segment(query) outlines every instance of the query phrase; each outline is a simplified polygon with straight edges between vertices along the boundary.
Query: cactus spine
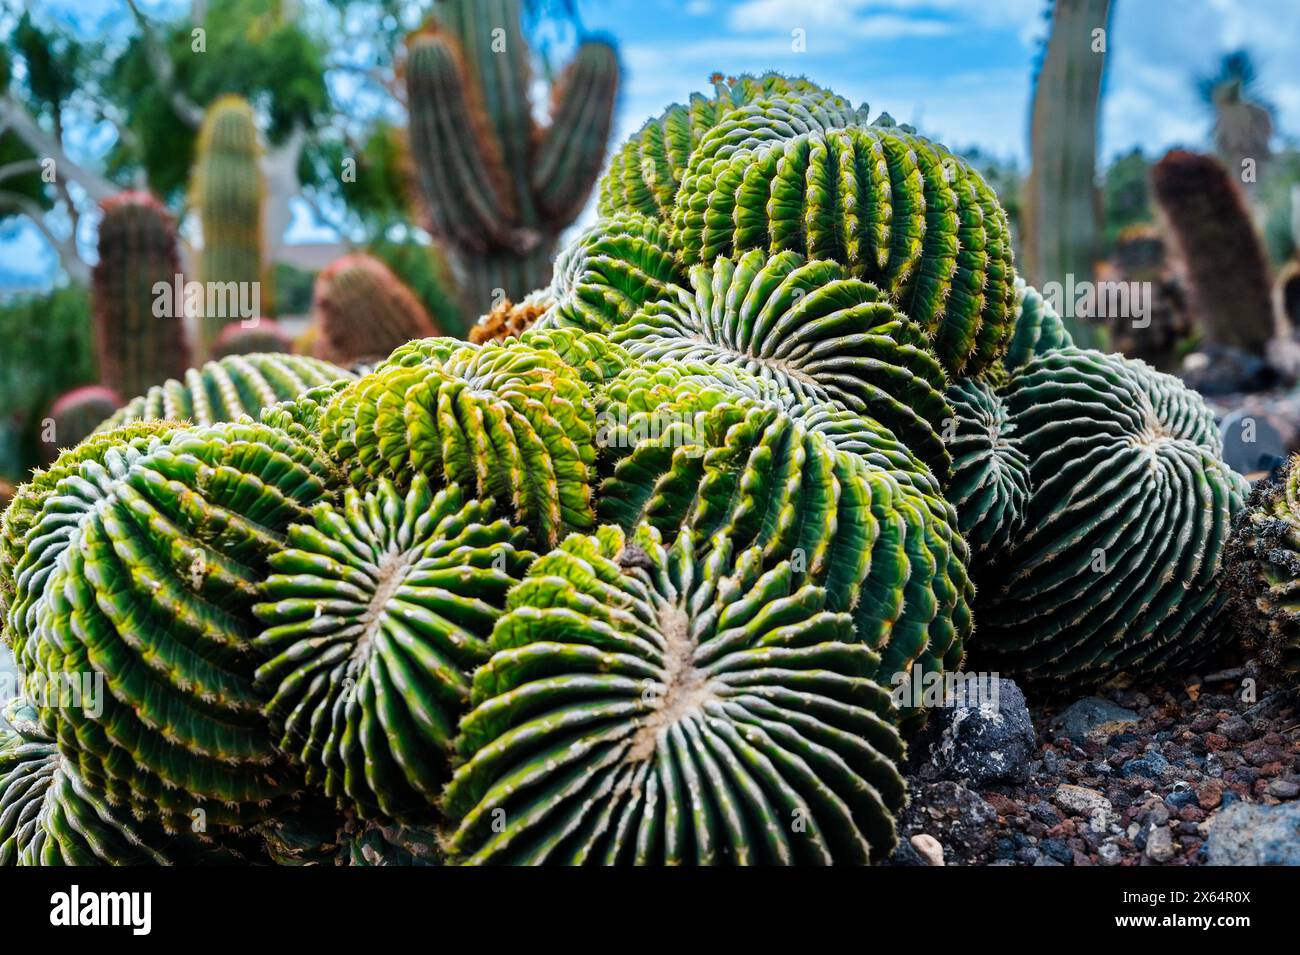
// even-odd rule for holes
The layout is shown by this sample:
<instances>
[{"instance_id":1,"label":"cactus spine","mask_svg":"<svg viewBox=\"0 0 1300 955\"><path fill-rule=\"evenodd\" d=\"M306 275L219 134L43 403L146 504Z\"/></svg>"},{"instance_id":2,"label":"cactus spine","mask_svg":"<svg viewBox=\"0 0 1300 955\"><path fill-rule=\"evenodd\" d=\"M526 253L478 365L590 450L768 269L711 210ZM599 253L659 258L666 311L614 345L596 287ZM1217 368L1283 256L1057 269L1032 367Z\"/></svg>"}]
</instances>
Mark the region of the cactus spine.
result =
<instances>
[{"instance_id":1,"label":"cactus spine","mask_svg":"<svg viewBox=\"0 0 1300 955\"><path fill-rule=\"evenodd\" d=\"M190 363L182 316L159 317L154 314L155 284L161 282L170 287L181 272L174 223L160 202L147 192L126 192L104 201L98 241L99 260L93 272L93 308L101 382L121 395L134 395L183 373Z\"/></svg>"},{"instance_id":2,"label":"cactus spine","mask_svg":"<svg viewBox=\"0 0 1300 955\"><path fill-rule=\"evenodd\" d=\"M237 283L235 290L259 289L261 310L269 310L270 302L262 282L262 224L265 186L259 163L260 149L252 109L243 98L227 95L215 101L207 110L199 136L191 200L202 219L203 247L200 259L200 278L210 290L213 283ZM237 316L205 314L200 323L201 337L200 357L207 357L222 327Z\"/></svg>"},{"instance_id":3,"label":"cactus spine","mask_svg":"<svg viewBox=\"0 0 1300 955\"><path fill-rule=\"evenodd\" d=\"M1174 149L1156 164L1152 172L1154 193L1185 274L1196 320L1207 339L1262 355L1274 329L1270 271L1266 254L1241 192L1223 166L1212 157Z\"/></svg>"},{"instance_id":4,"label":"cactus spine","mask_svg":"<svg viewBox=\"0 0 1300 955\"><path fill-rule=\"evenodd\" d=\"M344 365L366 359L383 359L394 349L413 339L441 334L412 292L379 260L364 254L351 254L338 259L318 275L314 290L314 307L320 332L316 346L318 356Z\"/></svg>"},{"instance_id":5,"label":"cactus spine","mask_svg":"<svg viewBox=\"0 0 1300 955\"><path fill-rule=\"evenodd\" d=\"M1081 280L1091 278L1099 237L1095 175L1096 136L1099 93L1105 61L1104 45L1097 51L1095 31L1107 29L1111 0L1054 0L1051 21L1051 33L1045 57L1036 78L1031 125L1032 168L1027 185L1027 212L1022 266L1030 283L1041 287L1046 281L1064 281L1069 273ZM1067 329L1081 348L1099 344L1100 335L1084 323L1066 318Z\"/></svg>"},{"instance_id":6,"label":"cactus spine","mask_svg":"<svg viewBox=\"0 0 1300 955\"><path fill-rule=\"evenodd\" d=\"M410 118L410 145L428 227L451 247L459 261L463 296L472 315L485 311L503 295L516 300L548 282L557 238L582 209L602 164L618 83L618 61L612 45L602 41L585 41L554 87L550 127L536 129L528 94L528 53L521 30L519 0L445 0L434 23L409 38L406 77Z\"/></svg>"}]
</instances>

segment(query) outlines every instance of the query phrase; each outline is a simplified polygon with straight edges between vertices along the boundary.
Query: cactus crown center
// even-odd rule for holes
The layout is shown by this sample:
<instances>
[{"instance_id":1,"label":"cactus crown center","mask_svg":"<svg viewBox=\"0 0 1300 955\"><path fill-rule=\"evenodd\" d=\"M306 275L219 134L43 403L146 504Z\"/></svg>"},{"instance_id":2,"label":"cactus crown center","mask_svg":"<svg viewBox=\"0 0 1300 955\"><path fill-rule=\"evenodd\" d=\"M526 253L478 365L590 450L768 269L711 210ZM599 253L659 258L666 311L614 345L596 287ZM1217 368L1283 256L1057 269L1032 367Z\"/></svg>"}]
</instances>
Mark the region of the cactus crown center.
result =
<instances>
[{"instance_id":1,"label":"cactus crown center","mask_svg":"<svg viewBox=\"0 0 1300 955\"><path fill-rule=\"evenodd\" d=\"M679 606L669 605L659 609L658 626L664 640L662 684L656 688L654 701L657 706L644 721L634 737L627 759L631 761L645 760L653 755L660 732L695 711L714 696L705 674L694 665L695 640L691 632L690 617Z\"/></svg>"},{"instance_id":2,"label":"cactus crown center","mask_svg":"<svg viewBox=\"0 0 1300 955\"><path fill-rule=\"evenodd\" d=\"M411 556L395 549L389 549L378 564L374 592L366 610L358 620L361 632L353 652L353 660L358 663L366 658L372 637L382 620L388 604L394 594L403 584L411 564Z\"/></svg>"}]
</instances>

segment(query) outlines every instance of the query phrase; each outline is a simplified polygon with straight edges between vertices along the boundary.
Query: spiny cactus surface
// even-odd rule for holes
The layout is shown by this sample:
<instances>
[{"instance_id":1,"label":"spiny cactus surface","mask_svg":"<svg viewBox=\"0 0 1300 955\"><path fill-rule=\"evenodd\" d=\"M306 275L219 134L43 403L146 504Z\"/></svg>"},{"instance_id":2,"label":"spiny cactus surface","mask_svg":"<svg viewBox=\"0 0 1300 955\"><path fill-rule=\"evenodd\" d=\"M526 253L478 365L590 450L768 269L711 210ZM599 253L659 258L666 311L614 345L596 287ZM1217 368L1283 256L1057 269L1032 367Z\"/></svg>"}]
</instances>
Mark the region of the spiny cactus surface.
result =
<instances>
[{"instance_id":1,"label":"spiny cactus surface","mask_svg":"<svg viewBox=\"0 0 1300 955\"><path fill-rule=\"evenodd\" d=\"M62 394L50 407L44 423L47 427L41 430L46 464L56 458L61 449L74 447L97 429L104 421L113 416L123 404L118 392L101 385L86 385Z\"/></svg>"},{"instance_id":2,"label":"spiny cactus surface","mask_svg":"<svg viewBox=\"0 0 1300 955\"><path fill-rule=\"evenodd\" d=\"M358 253L338 259L320 273L316 280L313 303L320 329L316 345L318 357L343 365L365 360L381 359L410 340L431 337L440 333L413 293L382 262L371 256Z\"/></svg>"},{"instance_id":3,"label":"spiny cactus surface","mask_svg":"<svg viewBox=\"0 0 1300 955\"><path fill-rule=\"evenodd\" d=\"M699 561L686 534L667 549L653 530L642 526L631 536L609 527L590 537L575 536L535 563L491 635L492 659L474 675L473 710L463 721L457 747L465 761L446 790L445 807L455 826L448 848L468 863L851 863L883 859L896 841L892 816L903 804L905 787L896 767L904 749L889 716L889 695L870 678L878 662L873 650L853 640L850 617L827 611L825 590L798 581L785 561L765 572L754 550L735 555L724 545Z\"/></svg>"},{"instance_id":4,"label":"spiny cactus surface","mask_svg":"<svg viewBox=\"0 0 1300 955\"><path fill-rule=\"evenodd\" d=\"M454 485L434 494L424 476L417 476L404 496L382 478L365 496L349 488L341 505L318 504L311 523L289 528L288 548L270 557L271 574L262 586L255 612L266 628L253 643L268 660L257 669L256 683L269 701L266 708L282 748L305 764L307 782L367 813L396 818L428 816L446 777L446 756L470 692L470 672L489 656L487 638L504 605L507 588L522 576L532 555L521 548L524 531L492 518L490 506L468 498Z\"/></svg>"}]
</instances>

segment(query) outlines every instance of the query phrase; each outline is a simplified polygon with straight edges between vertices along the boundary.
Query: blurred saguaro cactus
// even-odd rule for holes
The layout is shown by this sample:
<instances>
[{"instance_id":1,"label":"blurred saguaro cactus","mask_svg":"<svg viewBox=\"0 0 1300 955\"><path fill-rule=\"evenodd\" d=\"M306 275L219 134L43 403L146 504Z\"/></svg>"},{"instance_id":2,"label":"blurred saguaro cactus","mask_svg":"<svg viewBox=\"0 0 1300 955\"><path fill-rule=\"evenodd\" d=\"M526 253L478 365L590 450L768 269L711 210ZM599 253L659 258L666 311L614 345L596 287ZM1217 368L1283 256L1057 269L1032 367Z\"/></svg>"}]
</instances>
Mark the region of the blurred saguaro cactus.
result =
<instances>
[{"instance_id":1,"label":"blurred saguaro cactus","mask_svg":"<svg viewBox=\"0 0 1300 955\"><path fill-rule=\"evenodd\" d=\"M1099 95L1106 54L1106 33L1111 0L1054 0L1046 54L1036 77L1031 118L1031 171L1026 186L1026 213L1020 265L1030 284L1040 287L1051 281L1065 282L1068 274L1078 281L1090 280L1099 245L1098 200L1095 165ZM1065 320L1076 343L1085 348L1099 343L1099 331L1067 316Z\"/></svg>"},{"instance_id":2,"label":"blurred saguaro cactus","mask_svg":"<svg viewBox=\"0 0 1300 955\"><path fill-rule=\"evenodd\" d=\"M260 147L252 109L244 99L234 95L220 97L208 107L199 136L194 174L191 184L191 203L200 213L204 246L199 261L200 280L211 289L211 283L237 283L246 296L256 282L261 313L270 314L270 292L263 282L262 225L265 186L260 165ZM237 315L205 315L200 323L200 357L206 357L224 325L241 317Z\"/></svg>"},{"instance_id":3,"label":"blurred saguaro cactus","mask_svg":"<svg viewBox=\"0 0 1300 955\"><path fill-rule=\"evenodd\" d=\"M549 281L557 238L581 211L600 171L611 125L620 71L614 46L602 40L585 41L552 87L551 124L543 129L534 121L530 96L530 52L523 38L519 0L442 0L431 23L408 38L405 70L411 155L428 229L451 247L469 314L487 311L503 296L516 300Z\"/></svg>"},{"instance_id":4,"label":"blurred saguaro cactus","mask_svg":"<svg viewBox=\"0 0 1300 955\"><path fill-rule=\"evenodd\" d=\"M147 192L129 191L103 201L98 237L98 262L93 271L93 310L101 382L121 395L134 395L174 377L180 377L190 364L182 315L155 315L155 284L164 282L169 289L181 271L174 222L161 203Z\"/></svg>"},{"instance_id":5,"label":"blurred saguaro cactus","mask_svg":"<svg viewBox=\"0 0 1300 955\"><path fill-rule=\"evenodd\" d=\"M1195 320L1208 340L1241 348L1261 356L1275 332L1270 270L1267 256L1241 189L1220 162L1210 156L1173 149L1153 167L1153 191L1186 278Z\"/></svg>"}]
</instances>

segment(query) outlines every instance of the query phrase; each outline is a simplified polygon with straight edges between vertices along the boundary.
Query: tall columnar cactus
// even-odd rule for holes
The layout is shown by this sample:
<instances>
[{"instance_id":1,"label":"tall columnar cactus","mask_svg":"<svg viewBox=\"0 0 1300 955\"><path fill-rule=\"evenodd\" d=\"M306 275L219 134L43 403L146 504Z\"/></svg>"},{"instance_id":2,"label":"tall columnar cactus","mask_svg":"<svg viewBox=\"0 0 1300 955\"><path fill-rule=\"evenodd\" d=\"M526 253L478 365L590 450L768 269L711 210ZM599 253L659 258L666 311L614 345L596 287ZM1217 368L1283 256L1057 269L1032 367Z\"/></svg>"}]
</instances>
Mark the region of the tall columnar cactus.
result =
<instances>
[{"instance_id":1,"label":"tall columnar cactus","mask_svg":"<svg viewBox=\"0 0 1300 955\"><path fill-rule=\"evenodd\" d=\"M614 47L602 41L585 41L553 88L550 126L540 130L534 123L529 94L529 55L522 33L518 0L444 0L436 9L434 23L409 38L406 74L411 150L428 227L455 251L469 314L483 313L504 296L516 300L548 282L557 238L582 209L600 169L611 124L619 73Z\"/></svg>"},{"instance_id":2,"label":"tall columnar cactus","mask_svg":"<svg viewBox=\"0 0 1300 955\"><path fill-rule=\"evenodd\" d=\"M735 260L720 258L711 266L696 266L691 273L692 295L684 291L650 302L610 338L641 360L691 360L739 367L803 398L832 403L878 420L909 445L942 481L947 477L950 461L937 430L951 412L943 397L945 372L928 349L923 329L893 307L875 286L846 276L844 268L832 261L807 260L791 250L770 255L756 249Z\"/></svg>"},{"instance_id":3,"label":"tall columnar cactus","mask_svg":"<svg viewBox=\"0 0 1300 955\"><path fill-rule=\"evenodd\" d=\"M455 484L434 495L426 478L417 475L404 495L383 479L365 496L349 488L341 507L321 503L313 510L313 523L290 528L288 549L271 557L272 574L263 585L256 613L267 627L254 643L268 660L257 670L257 682L269 700L267 709L284 750L298 755L307 769L307 781L364 812L395 818L428 816L446 778L446 762L458 720L470 697L470 673L490 655L486 640L503 607L507 590L524 572L533 555L520 547L525 531L490 517L491 507L467 498Z\"/></svg>"},{"instance_id":4,"label":"tall columnar cactus","mask_svg":"<svg viewBox=\"0 0 1300 955\"><path fill-rule=\"evenodd\" d=\"M202 424L233 420L244 414L256 416L264 409L284 400L295 398L313 388L356 376L340 367L312 357L284 354L250 354L228 356L188 370L182 380L172 379L132 399L100 427L109 428L129 422L166 419L181 420Z\"/></svg>"},{"instance_id":5,"label":"tall columnar cactus","mask_svg":"<svg viewBox=\"0 0 1300 955\"><path fill-rule=\"evenodd\" d=\"M158 316L155 310L157 282L171 289L181 271L174 224L162 204L147 192L126 192L104 201L98 237L99 260L93 272L93 311L98 350L100 381L121 395L134 395L183 373L191 362L181 314Z\"/></svg>"},{"instance_id":6,"label":"tall columnar cactus","mask_svg":"<svg viewBox=\"0 0 1300 955\"><path fill-rule=\"evenodd\" d=\"M1176 379L1121 356L1067 347L1032 358L1007 384L1006 400L1018 447L1029 462L1032 490L1023 530L997 561L998 580L981 591L979 647L984 664L1034 680L1097 681L1132 666L1149 673L1192 662L1222 641L1225 631L1220 613L1227 599L1221 572L1231 521L1244 499L1245 482L1223 463L1215 418L1199 396Z\"/></svg>"},{"instance_id":7,"label":"tall columnar cactus","mask_svg":"<svg viewBox=\"0 0 1300 955\"><path fill-rule=\"evenodd\" d=\"M686 534L667 548L653 529L641 525L632 535L607 526L588 538L575 536L538 561L508 599L508 610L491 635L492 658L474 675L473 710L462 722L456 749L464 761L448 788L443 804L455 827L448 848L464 863L719 864L862 863L885 858L895 842L893 815L903 806L904 786L897 767L904 749L891 723L889 694L872 679L879 657L855 638L849 615L828 611L827 590L800 581L787 560L766 570L756 548L737 553L724 541L700 559Z\"/></svg>"},{"instance_id":8,"label":"tall columnar cactus","mask_svg":"<svg viewBox=\"0 0 1300 955\"><path fill-rule=\"evenodd\" d=\"M88 460L44 501L32 534L54 544L27 550L22 560L50 568L46 587L28 596L30 611L9 617L23 646L27 693L40 710L42 728L78 759L83 776L110 801L173 831L187 831L200 819L206 827L241 827L273 810L277 801L296 792L302 783L271 742L252 681L258 658L251 642L257 630L252 613L271 555L283 549L288 526L307 520L310 507L325 498L333 472L318 450L266 425L245 422L174 431L142 450L110 450L102 464ZM88 673L103 681L75 705L60 705L69 685L79 686ZM20 561L17 579L29 579Z\"/></svg>"},{"instance_id":9,"label":"tall columnar cactus","mask_svg":"<svg viewBox=\"0 0 1300 955\"><path fill-rule=\"evenodd\" d=\"M345 366L363 360L382 359L405 342L441 334L412 292L379 260L364 254L351 254L338 259L320 273L315 282L313 305L319 330L316 345L317 356Z\"/></svg>"},{"instance_id":10,"label":"tall columnar cactus","mask_svg":"<svg viewBox=\"0 0 1300 955\"><path fill-rule=\"evenodd\" d=\"M207 108L198 139L194 172L191 183L191 204L199 212L204 243L199 258L199 278L210 291L214 282L243 294L245 301L251 301L252 289L257 288L261 314L273 314L269 283L265 283L263 255L263 215L265 185L260 163L261 149L252 109L246 101L236 96L222 96ZM223 327L241 315L204 315L199 325L201 335L196 357L208 358L213 344Z\"/></svg>"},{"instance_id":11,"label":"tall columnar cactus","mask_svg":"<svg viewBox=\"0 0 1300 955\"><path fill-rule=\"evenodd\" d=\"M1262 355L1275 330L1268 258L1239 186L1215 158L1175 149L1160 160L1152 169L1153 191L1187 281L1193 313L1205 339Z\"/></svg>"},{"instance_id":12,"label":"tall columnar cactus","mask_svg":"<svg viewBox=\"0 0 1300 955\"><path fill-rule=\"evenodd\" d=\"M1096 146L1100 89L1104 69L1111 0L1054 0L1046 53L1035 79L1031 121L1031 170L1026 186L1025 230L1022 239L1022 268L1031 284L1041 287L1048 281L1063 282L1072 274L1076 281L1091 280L1099 249L1098 202L1096 184ZM1078 319L1066 318L1067 329L1082 348L1100 344L1100 331Z\"/></svg>"},{"instance_id":13,"label":"tall columnar cactus","mask_svg":"<svg viewBox=\"0 0 1300 955\"><path fill-rule=\"evenodd\" d=\"M44 463L50 463L57 457L61 449L74 447L115 414L122 404L118 393L101 385L89 385L74 389L60 396L49 409L45 422L49 427L49 436L43 434Z\"/></svg>"},{"instance_id":14,"label":"tall columnar cactus","mask_svg":"<svg viewBox=\"0 0 1300 955\"><path fill-rule=\"evenodd\" d=\"M1293 675L1300 673L1300 603L1295 595L1300 594L1300 470L1294 456L1278 476L1255 484L1245 508L1237 518L1229 555L1230 583L1234 604L1233 619L1244 640L1268 667Z\"/></svg>"}]
</instances>

